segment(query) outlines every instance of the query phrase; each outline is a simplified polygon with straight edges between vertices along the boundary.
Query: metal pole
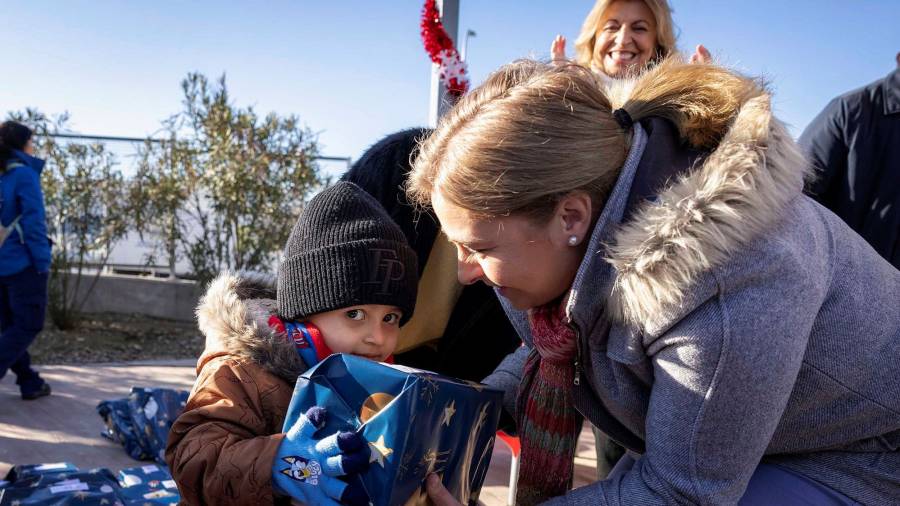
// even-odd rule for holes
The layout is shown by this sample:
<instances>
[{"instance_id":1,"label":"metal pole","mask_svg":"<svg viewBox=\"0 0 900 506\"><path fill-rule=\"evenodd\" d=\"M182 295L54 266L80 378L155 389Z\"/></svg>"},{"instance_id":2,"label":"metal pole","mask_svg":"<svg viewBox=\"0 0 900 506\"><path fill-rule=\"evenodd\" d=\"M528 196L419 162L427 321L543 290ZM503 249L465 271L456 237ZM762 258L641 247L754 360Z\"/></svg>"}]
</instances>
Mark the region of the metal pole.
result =
<instances>
[{"instance_id":1,"label":"metal pole","mask_svg":"<svg viewBox=\"0 0 900 506\"><path fill-rule=\"evenodd\" d=\"M461 53L461 60L467 63L467 49L469 41L470 36L475 37L477 36L476 32L468 28L464 37L464 40Z\"/></svg>"},{"instance_id":2,"label":"metal pole","mask_svg":"<svg viewBox=\"0 0 900 506\"><path fill-rule=\"evenodd\" d=\"M436 127L439 118L449 110L451 104L450 98L440 80L439 66L436 64L432 64L431 88L429 112L429 124L432 128ZM459 0L437 0L436 3L441 15L441 19L445 30L456 46L457 39L459 12Z\"/></svg>"}]
</instances>

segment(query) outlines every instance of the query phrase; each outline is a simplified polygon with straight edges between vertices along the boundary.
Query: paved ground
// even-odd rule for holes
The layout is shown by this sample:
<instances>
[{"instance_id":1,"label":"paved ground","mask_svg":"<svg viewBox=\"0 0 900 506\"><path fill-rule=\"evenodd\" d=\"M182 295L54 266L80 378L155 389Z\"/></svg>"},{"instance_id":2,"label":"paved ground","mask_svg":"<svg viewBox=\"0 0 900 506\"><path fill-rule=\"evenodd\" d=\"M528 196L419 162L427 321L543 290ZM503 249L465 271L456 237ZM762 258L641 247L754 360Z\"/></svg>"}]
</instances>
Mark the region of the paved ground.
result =
<instances>
[{"instance_id":1,"label":"paved ground","mask_svg":"<svg viewBox=\"0 0 900 506\"><path fill-rule=\"evenodd\" d=\"M126 455L123 449L100 436L102 423L94 408L100 400L127 396L131 386L151 386L190 389L195 377L193 360L116 364L43 366L38 369L53 387L53 396L30 402L21 401L13 374L8 374L0 383L0 478L15 464L69 461L82 468L107 467L114 471L139 464ZM510 451L499 441L495 447L487 479L481 495L481 504L493 506L506 505L509 479ZM593 438L589 430L583 430L576 459L576 486L593 481L595 461Z\"/></svg>"}]
</instances>

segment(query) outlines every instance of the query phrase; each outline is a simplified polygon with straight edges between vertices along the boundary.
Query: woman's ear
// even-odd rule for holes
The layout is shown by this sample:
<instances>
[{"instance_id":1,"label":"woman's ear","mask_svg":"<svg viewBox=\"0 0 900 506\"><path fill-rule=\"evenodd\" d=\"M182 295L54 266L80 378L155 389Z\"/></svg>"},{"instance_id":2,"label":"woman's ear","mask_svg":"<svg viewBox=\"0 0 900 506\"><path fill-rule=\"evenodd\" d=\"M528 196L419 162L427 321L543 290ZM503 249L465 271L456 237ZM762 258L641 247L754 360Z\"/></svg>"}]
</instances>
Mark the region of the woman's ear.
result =
<instances>
[{"instance_id":1,"label":"woman's ear","mask_svg":"<svg viewBox=\"0 0 900 506\"><path fill-rule=\"evenodd\" d=\"M557 205L553 221L553 228L552 233L555 241L559 241L566 246L572 247L580 245L589 238L592 217L593 205L590 195L582 191L574 191L562 198Z\"/></svg>"}]
</instances>

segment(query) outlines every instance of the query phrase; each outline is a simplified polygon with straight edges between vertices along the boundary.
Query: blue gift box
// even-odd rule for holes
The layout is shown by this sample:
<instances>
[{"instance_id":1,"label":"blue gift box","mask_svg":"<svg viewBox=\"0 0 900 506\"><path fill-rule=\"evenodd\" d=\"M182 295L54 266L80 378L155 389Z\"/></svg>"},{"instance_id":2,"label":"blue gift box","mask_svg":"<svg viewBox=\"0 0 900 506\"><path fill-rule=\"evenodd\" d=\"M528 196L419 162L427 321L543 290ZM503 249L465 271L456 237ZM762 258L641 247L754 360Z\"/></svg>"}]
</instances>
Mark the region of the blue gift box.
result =
<instances>
[{"instance_id":1,"label":"blue gift box","mask_svg":"<svg viewBox=\"0 0 900 506\"><path fill-rule=\"evenodd\" d=\"M164 455L169 431L175 420L183 410L189 395L187 391L180 391L164 388L145 388L133 387L128 401L132 416L135 429L140 432L150 448L152 457L160 463L165 463Z\"/></svg>"},{"instance_id":2,"label":"blue gift box","mask_svg":"<svg viewBox=\"0 0 900 506\"><path fill-rule=\"evenodd\" d=\"M133 505L157 505L161 504L170 505L177 505L180 499L180 495L176 484L166 466L146 465L122 469L118 474L118 480L121 487L120 495L125 499L126 506Z\"/></svg>"},{"instance_id":3,"label":"blue gift box","mask_svg":"<svg viewBox=\"0 0 900 506\"><path fill-rule=\"evenodd\" d=\"M183 409L189 396L189 392L164 388L151 388L133 387L128 398L101 401L97 406L98 413L103 419L107 428L102 432L103 436L124 446L127 453L133 458L139 460L153 459L164 465L164 455L169 429Z\"/></svg>"},{"instance_id":4,"label":"blue gift box","mask_svg":"<svg viewBox=\"0 0 900 506\"><path fill-rule=\"evenodd\" d=\"M476 504L488 468L500 414L502 394L477 383L458 380L415 369L378 363L352 355L336 354L324 360L298 379L284 425L285 432L312 406L322 406L328 410L327 426L316 434L321 438L337 431L359 431L369 442L372 455L370 469L353 479L361 480L374 506L390 506L422 503L425 495L422 481L431 472L437 473L451 494L464 504Z\"/></svg>"},{"instance_id":5,"label":"blue gift box","mask_svg":"<svg viewBox=\"0 0 900 506\"><path fill-rule=\"evenodd\" d=\"M123 445L127 454L137 460L149 460L153 458L153 453L149 446L149 442L143 433L135 430L131 409L127 398L108 400L101 401L97 407L97 411L106 424L106 429L100 434L112 441Z\"/></svg>"},{"instance_id":6,"label":"blue gift box","mask_svg":"<svg viewBox=\"0 0 900 506\"><path fill-rule=\"evenodd\" d=\"M87 471L71 471L21 475L9 486L0 490L0 506L67 506L71 505L88 506L123 506L124 503L119 494L119 486L111 471L103 467Z\"/></svg>"},{"instance_id":7,"label":"blue gift box","mask_svg":"<svg viewBox=\"0 0 900 506\"><path fill-rule=\"evenodd\" d=\"M9 484L36 476L74 472L79 470L74 464L67 462L59 462L57 463L27 464L23 465L16 465L11 468L4 480Z\"/></svg>"}]
</instances>

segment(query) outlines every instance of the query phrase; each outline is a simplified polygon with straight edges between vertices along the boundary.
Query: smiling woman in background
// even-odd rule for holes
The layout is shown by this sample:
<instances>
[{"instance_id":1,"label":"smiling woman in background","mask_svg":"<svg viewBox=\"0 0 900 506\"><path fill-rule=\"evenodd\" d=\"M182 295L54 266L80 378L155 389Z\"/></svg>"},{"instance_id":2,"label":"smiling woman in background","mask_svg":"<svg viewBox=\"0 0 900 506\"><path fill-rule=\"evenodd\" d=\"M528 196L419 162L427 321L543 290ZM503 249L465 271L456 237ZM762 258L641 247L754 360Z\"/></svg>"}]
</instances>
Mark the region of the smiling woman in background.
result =
<instances>
[{"instance_id":1,"label":"smiling woman in background","mask_svg":"<svg viewBox=\"0 0 900 506\"><path fill-rule=\"evenodd\" d=\"M587 16L575 44L576 55L575 62L601 75L618 78L638 73L654 63L677 51L671 9L666 0L598 0ZM551 45L553 63L566 63L565 50L566 39L559 34ZM711 63L710 53L700 44L691 58L691 63Z\"/></svg>"}]
</instances>

